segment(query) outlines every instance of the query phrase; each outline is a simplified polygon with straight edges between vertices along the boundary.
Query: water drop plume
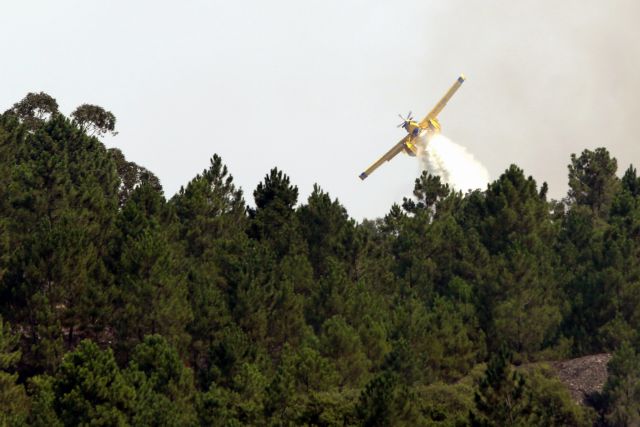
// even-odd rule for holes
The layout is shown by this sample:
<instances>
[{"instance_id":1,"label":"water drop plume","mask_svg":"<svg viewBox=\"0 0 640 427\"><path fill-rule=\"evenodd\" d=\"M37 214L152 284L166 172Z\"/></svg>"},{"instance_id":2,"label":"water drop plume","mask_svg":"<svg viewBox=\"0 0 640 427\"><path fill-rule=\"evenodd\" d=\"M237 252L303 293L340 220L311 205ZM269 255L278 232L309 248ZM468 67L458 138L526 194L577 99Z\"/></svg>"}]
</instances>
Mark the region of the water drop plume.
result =
<instances>
[{"instance_id":1,"label":"water drop plume","mask_svg":"<svg viewBox=\"0 0 640 427\"><path fill-rule=\"evenodd\" d=\"M485 189L490 180L489 174L486 168L465 148L441 134L428 138L422 135L419 147L418 158L422 169L427 171L432 174L440 176L443 181L455 189L465 192L468 190L481 189Z\"/></svg>"}]
</instances>

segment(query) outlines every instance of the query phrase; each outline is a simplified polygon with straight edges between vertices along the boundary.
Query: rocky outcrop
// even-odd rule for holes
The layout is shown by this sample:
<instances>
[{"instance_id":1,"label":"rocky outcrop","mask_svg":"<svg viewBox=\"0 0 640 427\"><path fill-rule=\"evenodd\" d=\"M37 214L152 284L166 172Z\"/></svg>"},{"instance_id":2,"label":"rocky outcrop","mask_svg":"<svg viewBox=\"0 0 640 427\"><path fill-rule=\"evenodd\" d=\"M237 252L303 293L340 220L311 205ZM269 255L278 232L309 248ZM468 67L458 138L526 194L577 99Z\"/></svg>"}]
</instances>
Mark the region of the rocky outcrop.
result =
<instances>
[{"instance_id":1,"label":"rocky outcrop","mask_svg":"<svg viewBox=\"0 0 640 427\"><path fill-rule=\"evenodd\" d=\"M574 401L581 404L586 404L585 399L590 395L596 392L601 392L608 376L607 369L607 365L612 355L608 353L601 353L563 361L549 362L549 364L556 373L558 377L566 386L569 390Z\"/></svg>"}]
</instances>

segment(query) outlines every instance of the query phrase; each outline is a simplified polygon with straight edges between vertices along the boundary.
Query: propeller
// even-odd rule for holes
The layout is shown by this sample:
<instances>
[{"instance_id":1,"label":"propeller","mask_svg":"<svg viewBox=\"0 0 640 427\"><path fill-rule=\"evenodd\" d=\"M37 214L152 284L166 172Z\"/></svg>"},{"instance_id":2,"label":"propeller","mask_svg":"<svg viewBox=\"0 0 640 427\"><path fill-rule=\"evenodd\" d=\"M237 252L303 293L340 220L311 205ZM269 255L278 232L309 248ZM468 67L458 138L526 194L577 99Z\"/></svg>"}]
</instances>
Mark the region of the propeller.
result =
<instances>
[{"instance_id":1,"label":"propeller","mask_svg":"<svg viewBox=\"0 0 640 427\"><path fill-rule=\"evenodd\" d=\"M397 115L404 121L397 126L399 128L405 126L406 123L413 120L412 113L410 110L405 118L399 114Z\"/></svg>"}]
</instances>

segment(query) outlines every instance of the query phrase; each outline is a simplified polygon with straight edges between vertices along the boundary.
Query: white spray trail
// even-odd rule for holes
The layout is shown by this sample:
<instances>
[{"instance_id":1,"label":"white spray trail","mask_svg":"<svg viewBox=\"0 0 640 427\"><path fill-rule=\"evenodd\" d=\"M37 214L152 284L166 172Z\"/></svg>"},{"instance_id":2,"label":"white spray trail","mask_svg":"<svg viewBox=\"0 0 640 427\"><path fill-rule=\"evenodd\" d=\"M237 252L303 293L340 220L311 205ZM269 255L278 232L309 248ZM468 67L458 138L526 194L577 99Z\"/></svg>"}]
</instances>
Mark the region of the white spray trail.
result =
<instances>
[{"instance_id":1,"label":"white spray trail","mask_svg":"<svg viewBox=\"0 0 640 427\"><path fill-rule=\"evenodd\" d=\"M418 157L420 161L421 168L434 175L440 176L443 181L455 189L465 192L470 189L485 189L490 180L489 174L486 168L479 162L463 147L455 143L440 133L429 138L425 135L420 137L421 140L418 146L423 148L419 150Z\"/></svg>"}]
</instances>

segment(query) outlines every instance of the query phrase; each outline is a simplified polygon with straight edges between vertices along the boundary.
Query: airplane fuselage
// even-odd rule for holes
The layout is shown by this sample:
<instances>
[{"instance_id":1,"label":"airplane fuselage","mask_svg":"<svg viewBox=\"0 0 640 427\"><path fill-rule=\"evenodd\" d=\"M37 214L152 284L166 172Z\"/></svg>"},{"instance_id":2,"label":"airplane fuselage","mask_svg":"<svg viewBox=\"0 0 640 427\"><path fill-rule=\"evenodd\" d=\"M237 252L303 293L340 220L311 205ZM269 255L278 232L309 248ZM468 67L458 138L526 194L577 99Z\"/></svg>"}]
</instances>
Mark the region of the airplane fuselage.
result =
<instances>
[{"instance_id":1,"label":"airplane fuselage","mask_svg":"<svg viewBox=\"0 0 640 427\"><path fill-rule=\"evenodd\" d=\"M440 125L436 119L431 119L427 121L426 126L422 127L418 122L411 120L405 121L402 127L405 129L410 136L408 140L404 144L404 152L413 157L417 155L418 149L418 141L416 141L425 131L428 137L440 132Z\"/></svg>"}]
</instances>

